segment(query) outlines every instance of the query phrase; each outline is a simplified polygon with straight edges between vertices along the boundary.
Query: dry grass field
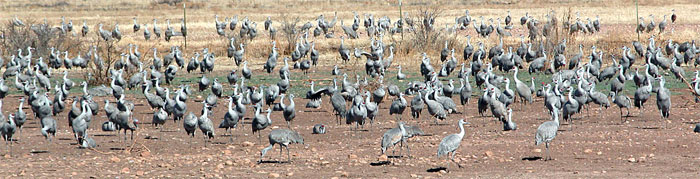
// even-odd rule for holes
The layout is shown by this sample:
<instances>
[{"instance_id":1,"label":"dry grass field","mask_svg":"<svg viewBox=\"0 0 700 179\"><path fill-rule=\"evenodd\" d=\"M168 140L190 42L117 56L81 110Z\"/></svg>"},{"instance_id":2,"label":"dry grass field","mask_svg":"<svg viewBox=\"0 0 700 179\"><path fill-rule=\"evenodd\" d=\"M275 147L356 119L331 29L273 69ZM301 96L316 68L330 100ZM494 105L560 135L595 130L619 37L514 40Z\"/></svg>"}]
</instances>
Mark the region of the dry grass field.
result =
<instances>
[{"instance_id":1,"label":"dry grass field","mask_svg":"<svg viewBox=\"0 0 700 179\"><path fill-rule=\"evenodd\" d=\"M308 81L317 81L317 88L332 85L330 71L335 64L348 73L354 83L354 74L362 74L364 58L344 64L338 54L340 37L345 35L338 22L333 30L336 38L309 37L321 54L319 63L308 76L297 70L292 70L292 93L296 94L297 115L290 128L304 135L304 144L290 144L292 162L284 162L286 157L277 145L265 157L272 162L257 163L261 149L268 146L267 135L271 129L287 128L281 112L272 112L273 125L262 131L262 141L249 131L254 109L249 106L245 120L234 130L232 143L222 129L216 129L216 136L206 147L198 130L195 139L186 135L181 122L168 121L165 126L155 127L150 124L153 113L141 92L136 90L128 91L126 98L136 104L134 118L142 121L133 140L122 141L112 132L100 132L100 124L108 119L102 111L90 125L89 134L99 143L95 149L79 149L66 119L71 104L66 100L67 110L54 117L59 125L56 140L48 144L41 134L39 122L25 103L24 109L29 117L22 134L8 145L0 144L0 178L277 178L587 178L695 178L700 175L699 134L692 131L695 123L700 122L699 106L685 85L666 73L667 86L672 92L672 113L668 119L662 120L656 107L655 95L647 102L645 110L633 108L627 121L620 122L618 107L602 108L594 105L575 117L574 125L564 121L550 149L554 160L544 161L544 145L535 146L533 139L537 127L550 118L543 106L542 97L522 108L514 103L513 120L519 124L517 131L501 131L502 125L490 117L479 116L476 107L481 92L475 92L467 106L458 105L459 113L451 115L439 125L433 125L425 109L421 119L411 119L407 109L402 119L409 124L420 126L426 134L408 139L411 157L380 156L381 135L386 131L397 126L397 120L389 114L389 106L394 97L385 98L376 121L359 131L350 130L352 125L337 125L327 98L320 109L303 108L308 100L302 99L309 86ZM247 18L257 23L258 37L246 42L246 58L254 74L251 85L269 85L278 82L277 73L267 74L262 69L273 41L262 26L266 18L271 17L274 27L282 29L282 20L300 19L298 25L314 21L322 13L328 21L337 13L338 20L351 26L354 12L361 14L373 14L375 18L387 16L394 21L400 17L398 1L345 0L187 0L186 18L189 35L183 52L187 58L207 47L217 55L215 71L206 75L225 81L228 71L238 68L231 59L225 58L229 39L216 34L214 16ZM434 27L441 32L467 9L474 19L504 18L509 10L516 24L511 32L514 36L503 38L505 46L519 47L520 35L527 35L527 30L517 22L526 13L544 22L546 12L554 11L559 20L580 13L581 19L600 17L601 32L591 35L561 35L568 40L567 54L578 53L578 44L584 44L584 54L589 55L593 44L607 54L618 55L637 38L635 1L627 0L523 0L429 1L405 0L400 10L410 17L419 17L421 10L434 9L440 12ZM62 16L72 21L78 32L85 20L92 31L85 37L74 37L77 46L71 47L70 56L86 52L89 46L102 44L96 31L100 22L110 31L117 22L124 36L121 41L113 42L118 52L128 52L127 44L137 44L149 66L153 47L162 57L173 46L185 46L183 37L174 37L169 43L162 39L143 40L143 31L132 33L132 18L136 17L139 23L152 25L152 19L158 19L158 26L164 30L166 18L178 31L183 14L183 3L168 4L169 0L0 0L0 30L16 16L28 22L59 24ZM657 24L674 9L680 20L656 37L657 45L666 44L666 39L683 42L697 39L700 25L699 7L695 0L639 0L639 16L647 18L652 13ZM408 47L412 37L408 34L385 35L384 43L398 46L394 64L402 65L410 80L397 81L394 66L387 73L387 82L405 88L404 82L423 79L418 71L422 53L427 53L436 68L441 65L439 58L443 41L420 47ZM447 164L445 157L437 158L435 154L442 137L459 132L456 123L460 118L471 122L455 158L465 168L457 168L453 163L448 172L439 169ZM496 34L487 38L477 37L473 27L443 36L455 50L459 60L468 35L472 36L472 45L482 41L487 49L499 43ZM173 89L180 85L190 85L194 90L201 73L186 73L183 68L178 73L175 83L167 87ZM3 100L2 111L5 115L17 111L18 98L25 97L12 86L13 93ZM345 39L346 46L370 49L365 27L360 27L360 39ZM188 110L199 115L206 92L196 92L187 103ZM222 121L228 102L225 98L221 98L211 117L215 126ZM283 49L289 44L279 29L276 40L281 51L276 68L282 66L281 60L292 52ZM73 69L69 77L79 83L89 70ZM312 126L320 123L326 124L328 133L320 135L311 134ZM627 82L624 93L632 98L636 88L632 82ZM16 52L0 48L0 55L7 61ZM691 79L696 67L685 66L686 78ZM535 75L537 82L549 83L549 76ZM640 41L646 45L651 34L643 33ZM71 90L70 97L82 95L77 87ZM608 83L601 82L598 87L607 94ZM106 99L114 101L113 96L95 98L101 103ZM226 30L227 35L238 34L240 23L235 31ZM606 56L603 67L612 62ZM523 80L532 77L521 72ZM60 75L54 75L53 80L60 80ZM645 63L638 59L636 67Z\"/></svg>"}]
</instances>

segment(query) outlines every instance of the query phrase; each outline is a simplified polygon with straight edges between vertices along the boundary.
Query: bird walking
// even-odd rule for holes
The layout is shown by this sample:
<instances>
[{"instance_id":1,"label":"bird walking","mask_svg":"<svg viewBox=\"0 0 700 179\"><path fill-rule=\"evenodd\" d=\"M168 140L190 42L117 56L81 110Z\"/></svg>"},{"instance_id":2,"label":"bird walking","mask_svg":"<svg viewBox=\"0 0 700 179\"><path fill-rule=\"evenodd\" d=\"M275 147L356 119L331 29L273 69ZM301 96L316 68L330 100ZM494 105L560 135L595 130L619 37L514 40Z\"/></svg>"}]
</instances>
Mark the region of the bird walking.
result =
<instances>
[{"instance_id":1,"label":"bird walking","mask_svg":"<svg viewBox=\"0 0 700 179\"><path fill-rule=\"evenodd\" d=\"M454 157L456 153L457 148L458 149L465 134L465 130L463 125L468 124L470 123L468 122L467 122L463 119L458 121L458 125L460 129L460 133L454 134L444 137L440 143L437 153L438 158L443 155L447 155L447 154L451 153L450 160L456 164L457 164L459 168L463 168L462 167L459 163L454 160ZM448 164L447 168L449 168L449 161Z\"/></svg>"}]
</instances>

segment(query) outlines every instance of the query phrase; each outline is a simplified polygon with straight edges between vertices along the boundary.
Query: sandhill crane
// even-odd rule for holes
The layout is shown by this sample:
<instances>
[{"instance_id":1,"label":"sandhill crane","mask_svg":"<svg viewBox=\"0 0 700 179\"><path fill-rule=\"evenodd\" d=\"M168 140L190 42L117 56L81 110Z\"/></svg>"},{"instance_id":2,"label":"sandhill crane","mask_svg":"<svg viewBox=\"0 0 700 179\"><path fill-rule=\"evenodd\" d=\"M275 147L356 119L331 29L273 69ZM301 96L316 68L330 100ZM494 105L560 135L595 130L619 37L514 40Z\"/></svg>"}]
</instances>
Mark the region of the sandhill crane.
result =
<instances>
[{"instance_id":1,"label":"sandhill crane","mask_svg":"<svg viewBox=\"0 0 700 179\"><path fill-rule=\"evenodd\" d=\"M443 155L448 155L446 154L452 153L450 157L450 160L456 164L457 164L459 168L463 168L462 167L459 163L454 160L454 157L456 153L456 151L460 146L462 140L465 134L464 124L469 124L469 122L467 122L463 119L462 119L458 121L458 125L460 129L460 132L456 134L452 134L447 136L442 139L438 148L437 155L438 158ZM447 168L449 168L449 161L448 164Z\"/></svg>"},{"instance_id":2,"label":"sandhill crane","mask_svg":"<svg viewBox=\"0 0 700 179\"><path fill-rule=\"evenodd\" d=\"M207 75L202 75L202 76L199 81L198 85L199 87L199 91L203 91L207 89L208 88L210 84L210 80L205 76Z\"/></svg>"},{"instance_id":3,"label":"sandhill crane","mask_svg":"<svg viewBox=\"0 0 700 179\"><path fill-rule=\"evenodd\" d=\"M312 133L315 134L325 134L326 132L326 126L323 124L318 124L314 125Z\"/></svg>"},{"instance_id":4,"label":"sandhill crane","mask_svg":"<svg viewBox=\"0 0 700 179\"><path fill-rule=\"evenodd\" d=\"M617 105L620 109L620 118L622 122L623 113L622 115L622 108L626 108L627 110L627 115L625 116L629 117L629 108L631 108L631 104L632 102L628 96L624 95L619 95L615 92L610 92L610 96L612 100L613 103Z\"/></svg>"},{"instance_id":5,"label":"sandhill crane","mask_svg":"<svg viewBox=\"0 0 700 179\"><path fill-rule=\"evenodd\" d=\"M140 26L138 22L137 21L136 17L133 17L133 32L135 33L139 31L140 30Z\"/></svg>"},{"instance_id":6,"label":"sandhill crane","mask_svg":"<svg viewBox=\"0 0 700 179\"><path fill-rule=\"evenodd\" d=\"M101 22L98 26L98 30L101 38L105 41L111 40L112 36L111 32L104 30L103 29L103 25Z\"/></svg>"},{"instance_id":7,"label":"sandhill crane","mask_svg":"<svg viewBox=\"0 0 700 179\"><path fill-rule=\"evenodd\" d=\"M214 128L212 122L208 117L209 114L208 109L208 105L207 103L203 103L203 112L201 116L197 119L197 125L203 134L205 146L206 146L207 140L207 139L211 139L215 136L214 132Z\"/></svg>"},{"instance_id":8,"label":"sandhill crane","mask_svg":"<svg viewBox=\"0 0 700 179\"><path fill-rule=\"evenodd\" d=\"M647 24L646 31L648 33L653 32L656 26L656 23L654 22L654 18L653 14L650 14L649 16L650 18L650 22Z\"/></svg>"},{"instance_id":9,"label":"sandhill crane","mask_svg":"<svg viewBox=\"0 0 700 179\"><path fill-rule=\"evenodd\" d=\"M111 34L113 38L117 39L117 41L120 41L122 37L122 36L119 29L119 23L115 23L114 29L113 29Z\"/></svg>"},{"instance_id":10,"label":"sandhill crane","mask_svg":"<svg viewBox=\"0 0 700 179\"><path fill-rule=\"evenodd\" d=\"M563 106L563 112L564 120L570 120L570 127L571 129L573 124L573 120L572 116L577 113L579 113L580 107L581 104L577 103L579 102L572 97L573 92L574 94L573 87L569 87L568 89L569 91L568 96L568 100Z\"/></svg>"},{"instance_id":11,"label":"sandhill crane","mask_svg":"<svg viewBox=\"0 0 700 179\"><path fill-rule=\"evenodd\" d=\"M13 136L16 131L17 127L15 123L14 114L9 114L9 116L6 122L3 118L0 122L0 134L3 138L7 147L12 145ZM10 147L10 152L12 151Z\"/></svg>"},{"instance_id":12,"label":"sandhill crane","mask_svg":"<svg viewBox=\"0 0 700 179\"><path fill-rule=\"evenodd\" d=\"M404 145L404 144L409 136L408 132L405 128L405 123L403 122L399 122L397 128L393 128L385 132L382 137L381 142L381 153L384 154L389 146L392 146L392 155L394 155L395 149L395 145L399 143L400 143L400 150L399 155L401 155ZM406 147L408 151L408 155L410 156L410 149L407 144Z\"/></svg>"},{"instance_id":13,"label":"sandhill crane","mask_svg":"<svg viewBox=\"0 0 700 179\"><path fill-rule=\"evenodd\" d=\"M270 116L272 110L268 108L266 111L267 111L267 116L264 116L260 114L261 108L263 107L257 107L254 117L252 121L252 125L251 125L253 133L258 133L258 139L261 140L260 137L260 130L263 130L268 127L271 123L272 122Z\"/></svg>"},{"instance_id":14,"label":"sandhill crane","mask_svg":"<svg viewBox=\"0 0 700 179\"><path fill-rule=\"evenodd\" d=\"M670 116L671 102L670 93L668 89L664 87L665 83L665 79L661 76L657 76L657 80L659 80L659 87L656 98L657 98L657 108L658 108L661 115L662 119L668 118L669 114Z\"/></svg>"},{"instance_id":15,"label":"sandhill crane","mask_svg":"<svg viewBox=\"0 0 700 179\"><path fill-rule=\"evenodd\" d=\"M517 67L515 67L512 69L516 71L513 74L513 78L515 82L516 91L521 99L521 106L527 101L528 103L532 103L533 101L532 94L530 88L524 83L517 78L518 71L519 71Z\"/></svg>"},{"instance_id":16,"label":"sandhill crane","mask_svg":"<svg viewBox=\"0 0 700 179\"><path fill-rule=\"evenodd\" d=\"M399 93L398 97L392 101L392 103L390 107L389 112L390 115L397 114L398 114L398 120L401 120L403 112L407 106L407 102L405 98L403 98L403 93Z\"/></svg>"},{"instance_id":17,"label":"sandhill crane","mask_svg":"<svg viewBox=\"0 0 700 179\"><path fill-rule=\"evenodd\" d=\"M82 36L85 37L89 31L89 28L86 23L86 20L83 20L83 25L81 31Z\"/></svg>"},{"instance_id":18,"label":"sandhill crane","mask_svg":"<svg viewBox=\"0 0 700 179\"><path fill-rule=\"evenodd\" d=\"M261 156L259 162L261 164L262 160L267 152L268 151L273 148L275 144L279 144L280 146L280 154L281 152L283 147L287 149L288 158L288 162L291 162L291 157L289 153L288 145L291 144L295 143L304 144L304 140L302 136L297 132L287 129L276 129L271 131L268 137L270 145L267 147L261 150Z\"/></svg>"},{"instance_id":19,"label":"sandhill crane","mask_svg":"<svg viewBox=\"0 0 700 179\"><path fill-rule=\"evenodd\" d=\"M224 116L224 120L219 124L218 128L224 128L229 135L230 137L230 141L233 142L233 134L231 130L231 128L236 128L238 124L239 120L239 116L238 112L233 109L233 97L229 96L229 100L228 109L225 115Z\"/></svg>"},{"instance_id":20,"label":"sandhill crane","mask_svg":"<svg viewBox=\"0 0 700 179\"><path fill-rule=\"evenodd\" d=\"M161 33L162 33L160 28L157 25L157 19L153 19L153 33L157 36L155 37L159 38L161 37Z\"/></svg>"},{"instance_id":21,"label":"sandhill crane","mask_svg":"<svg viewBox=\"0 0 700 179\"><path fill-rule=\"evenodd\" d=\"M439 125L438 120L442 120L446 119L447 113L444 108L443 105L436 101L428 98L429 94L433 93L433 94L437 92L431 89L424 97L424 101L428 108L429 113L431 117L431 118L435 118L435 123Z\"/></svg>"},{"instance_id":22,"label":"sandhill crane","mask_svg":"<svg viewBox=\"0 0 700 179\"><path fill-rule=\"evenodd\" d=\"M291 121L295 118L296 114L295 104L294 100L294 96L293 94L289 94L288 98L289 102L289 105L286 105L284 109L283 110L283 115L287 124L288 128L292 129L291 128ZM283 99L282 99L280 100L285 100Z\"/></svg>"},{"instance_id":23,"label":"sandhill crane","mask_svg":"<svg viewBox=\"0 0 700 179\"><path fill-rule=\"evenodd\" d=\"M503 129L504 131L517 130L517 125L516 123L512 121L512 110L510 107L507 111L507 116L506 120L502 121L503 123Z\"/></svg>"},{"instance_id":24,"label":"sandhill crane","mask_svg":"<svg viewBox=\"0 0 700 179\"><path fill-rule=\"evenodd\" d=\"M558 109L557 109L550 111L553 120L542 123L537 129L535 136L535 145L538 145L542 143L545 143L546 153L547 155L544 161L551 160L551 157L549 153L549 146L552 140L556 137L559 126L560 125L558 117Z\"/></svg>"}]
</instances>

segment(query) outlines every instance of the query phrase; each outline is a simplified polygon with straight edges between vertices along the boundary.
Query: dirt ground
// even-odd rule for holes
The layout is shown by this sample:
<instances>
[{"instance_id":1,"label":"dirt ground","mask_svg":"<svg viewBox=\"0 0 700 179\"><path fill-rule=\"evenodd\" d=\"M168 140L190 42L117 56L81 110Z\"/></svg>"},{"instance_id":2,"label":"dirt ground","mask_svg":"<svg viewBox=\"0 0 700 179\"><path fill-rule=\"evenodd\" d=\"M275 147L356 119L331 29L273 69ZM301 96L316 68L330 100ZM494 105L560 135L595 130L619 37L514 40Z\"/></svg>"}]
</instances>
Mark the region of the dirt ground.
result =
<instances>
[{"instance_id":1,"label":"dirt ground","mask_svg":"<svg viewBox=\"0 0 700 179\"><path fill-rule=\"evenodd\" d=\"M193 140L185 134L181 122L168 121L164 128L156 128L150 124L152 113L142 96L130 97L137 104L135 117L141 121L134 140L120 141L114 133L100 131L100 124L107 120L102 111L93 121L89 133L99 143L96 149L79 149L66 122L67 110L58 116L59 131L53 143L48 144L40 134L38 121L32 118L26 123L22 134L13 142L11 155L6 145L1 151L0 175L16 177L78 177L176 177L245 177L257 178L277 176L299 178L307 177L392 178L420 177L511 178L572 177L638 178L651 177L691 178L700 174L697 167L700 162L700 155L693 149L699 147L696 141L698 134L692 132L692 128L698 120L697 106L688 96L674 96L672 113L669 120L661 122L652 97L646 105L647 109L641 115L639 110L633 109L626 123L620 123L617 106L601 110L597 107L591 107L590 114L578 114L572 130L567 122L562 122L559 133L552 144L551 154L554 160L546 161L539 158L545 156L543 145L534 146L534 134L537 126L546 120L541 99L522 108L515 104L513 118L518 125L518 131L502 132L502 126L491 117L479 117L476 111L476 96L466 107L458 106L462 114L453 114L439 126L431 125L434 121L411 119L408 111L402 116L408 124L420 126L427 134L409 139L411 157L391 158L392 164L385 164L386 158L380 155L380 136L387 130L396 126L396 121L388 113L389 102L384 102L378 119L373 126L367 125L364 131L351 131L349 125L337 125L329 107L321 109L304 109L305 100L297 100L297 116L291 126L304 137L305 145L290 144L291 162L266 162L259 164L260 150L268 145L266 135L274 128L287 128L280 112L272 112L273 125L262 131L264 136L262 143L251 132L249 119L233 131L234 142L230 143L223 129L217 129L215 138L205 147L199 130ZM472 123L465 126L466 134L456 155L457 161L465 168L458 168L452 163L449 173L430 170L447 166L446 158L436 159L436 152L440 140L447 135L459 132L456 123L461 118ZM220 100L211 118L216 126L221 121L226 110L225 100ZM4 101L4 114L14 112L18 96L9 96ZM286 156L278 154L276 145L266 156L265 161L286 161ZM320 122L329 127L326 134L311 134L312 126ZM188 111L200 111L202 106L195 97L188 101ZM25 106L25 111L31 116L30 109ZM246 118L254 113L249 109Z\"/></svg>"}]
</instances>

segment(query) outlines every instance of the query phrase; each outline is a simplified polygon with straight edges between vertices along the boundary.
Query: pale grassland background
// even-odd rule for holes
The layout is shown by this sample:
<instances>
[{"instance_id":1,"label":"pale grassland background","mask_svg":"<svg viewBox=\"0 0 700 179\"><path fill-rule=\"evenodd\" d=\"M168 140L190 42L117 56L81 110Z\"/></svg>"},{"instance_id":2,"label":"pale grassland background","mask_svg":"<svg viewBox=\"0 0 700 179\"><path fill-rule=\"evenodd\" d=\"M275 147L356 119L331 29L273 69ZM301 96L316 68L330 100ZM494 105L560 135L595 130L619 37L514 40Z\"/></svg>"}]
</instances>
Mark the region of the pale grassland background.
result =
<instances>
[{"instance_id":1,"label":"pale grassland background","mask_svg":"<svg viewBox=\"0 0 700 179\"><path fill-rule=\"evenodd\" d=\"M273 26L281 30L281 16L301 18L299 25L309 21L315 24L314 18L323 13L328 21L332 19L334 11L338 13L338 18L348 26L352 24L352 12L356 10L359 14L370 13L377 17L388 16L394 21L398 18L399 12L398 1L330 0L309 0L303 1L281 0L229 1L219 0L192 0L188 2L187 16L189 36L188 47L185 51L187 56L206 47L211 49L220 56L225 56L225 51L228 40L217 35L214 26L214 15L218 14L221 20L238 15L240 20L245 16L258 23L258 38L249 43L246 52L246 58L253 61L252 68L261 68L260 64L264 62L270 49L270 39L267 32L263 31L263 22L268 15L274 20ZM596 15L600 16L603 29L598 35L579 35L569 42L571 48L580 42L587 46L583 53L590 53L590 46L594 44L609 53L619 54L621 45L629 45L630 41L637 39L637 35L633 32L636 21L634 1L627 0L621 1L530 0L526 1L503 0L499 1L422 1L408 0L403 2L403 11L413 16L422 8L438 7L443 11L436 21L436 28L441 29L447 24L451 25L456 17L462 16L467 8L478 24L479 16L496 19L506 17L506 11L510 9L513 20L517 22L526 12L543 22L545 13L554 10L560 20L570 10L572 15L576 12L580 12L582 20L588 17L594 19ZM29 18L39 21L46 19L51 23L58 24L61 16L74 21L75 29L79 29L85 19L92 30L88 37L93 41L97 39L96 31L98 23L105 23L105 29L111 30L117 21L120 25L120 29L125 37L118 44L125 47L129 42L140 45L141 52L150 55L150 47L157 47L162 54L172 45L183 45L182 37L177 37L169 43L162 40L143 41L142 30L135 35L132 31L132 17L137 17L141 24L148 23L151 29L152 18L157 18L160 29L165 29L165 19L172 19L171 24L175 29L179 29L182 16L182 8L180 4L173 6L157 3L163 0L143 0L139 1L115 0L2 0L0 4L0 20L4 21L16 15L23 20ZM641 0L639 6L639 14L647 19L649 14L654 14L656 23L661 22L663 15L671 13L671 9L675 9L679 19L674 28L676 32L661 35L656 41L663 42L671 37L675 41L688 41L696 38L700 16L694 15L700 8L693 0L667 1L651 1ZM316 42L316 48L322 53L321 66L335 64L338 60L337 48L340 43L340 38L310 38ZM417 49L407 54L398 54L396 59L399 64L414 63L424 51L434 57L438 56L440 49ZM513 36L504 39L506 46L516 46L520 40L518 36L526 32L520 25L514 25ZM474 33L473 28L458 32L455 51L460 52L466 43L465 36ZM361 39L345 41L351 46L362 48L368 46L364 27L360 27ZM497 37L486 38L474 37L471 43L484 42L487 48L498 43ZM287 45L280 30L277 40L280 46ZM219 60L219 67L227 67L232 63L228 60ZM339 21L335 27L336 37L342 35ZM650 34L642 34L642 42L646 43ZM384 41L389 42L392 37L386 37ZM399 34L393 37L400 40ZM286 56L289 52L280 52ZM226 33L238 33L239 26L235 32ZM568 49L577 51L576 47Z\"/></svg>"}]
</instances>

